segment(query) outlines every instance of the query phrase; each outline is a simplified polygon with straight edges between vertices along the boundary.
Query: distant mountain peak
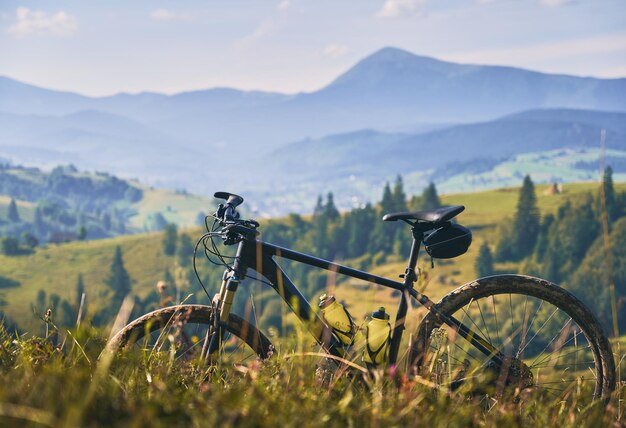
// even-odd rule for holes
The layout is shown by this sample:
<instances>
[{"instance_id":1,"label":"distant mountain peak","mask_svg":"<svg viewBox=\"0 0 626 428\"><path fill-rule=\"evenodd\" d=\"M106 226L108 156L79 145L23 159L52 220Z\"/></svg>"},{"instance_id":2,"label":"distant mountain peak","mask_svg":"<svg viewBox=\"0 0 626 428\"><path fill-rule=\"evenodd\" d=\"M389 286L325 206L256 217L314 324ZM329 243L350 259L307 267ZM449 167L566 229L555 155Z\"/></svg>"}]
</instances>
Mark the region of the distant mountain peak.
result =
<instances>
[{"instance_id":1,"label":"distant mountain peak","mask_svg":"<svg viewBox=\"0 0 626 428\"><path fill-rule=\"evenodd\" d=\"M384 47L366 57L367 58L376 58L382 60L398 60L412 58L418 56L406 50L390 46Z\"/></svg>"},{"instance_id":2,"label":"distant mountain peak","mask_svg":"<svg viewBox=\"0 0 626 428\"><path fill-rule=\"evenodd\" d=\"M472 67L443 61L430 57L417 55L403 49L392 47L384 47L361 60L328 86L333 87L341 86L345 84L370 85L375 85L379 82L389 79L395 80L400 76L413 76L425 73L430 74L436 74L444 76L456 70Z\"/></svg>"},{"instance_id":3,"label":"distant mountain peak","mask_svg":"<svg viewBox=\"0 0 626 428\"><path fill-rule=\"evenodd\" d=\"M371 64L400 63L416 65L420 64L429 65L453 65L453 63L446 62L429 56L418 55L406 50L394 47L384 47L366 57L361 61L355 65L355 67L361 64Z\"/></svg>"}]
</instances>

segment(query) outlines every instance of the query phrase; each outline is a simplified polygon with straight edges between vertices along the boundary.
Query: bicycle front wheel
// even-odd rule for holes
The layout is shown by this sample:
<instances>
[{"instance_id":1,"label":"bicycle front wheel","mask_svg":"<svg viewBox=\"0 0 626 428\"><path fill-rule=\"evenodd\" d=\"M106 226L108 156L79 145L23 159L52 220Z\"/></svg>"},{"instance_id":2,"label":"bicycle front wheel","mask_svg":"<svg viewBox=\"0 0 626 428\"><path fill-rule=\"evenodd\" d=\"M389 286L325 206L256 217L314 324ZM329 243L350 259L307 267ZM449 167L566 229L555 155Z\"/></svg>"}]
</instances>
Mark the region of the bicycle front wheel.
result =
<instances>
[{"instance_id":1,"label":"bicycle front wheel","mask_svg":"<svg viewBox=\"0 0 626 428\"><path fill-rule=\"evenodd\" d=\"M462 286L444 297L424 319L418 328L415 342L411 348L410 361L416 362L420 374L442 387L456 389L469 384L468 390L481 391L487 396L496 397L512 386L522 389L531 388L543 391L548 395L562 401L583 405L597 398L607 398L615 387L615 367L610 344L600 324L587 307L569 292L545 280L521 275L500 275L480 279ZM454 317L504 355L502 367L497 367L490 356L483 354L453 329L442 323L436 316L436 312Z\"/></svg>"},{"instance_id":2,"label":"bicycle front wheel","mask_svg":"<svg viewBox=\"0 0 626 428\"><path fill-rule=\"evenodd\" d=\"M109 350L137 348L153 352L168 352L180 360L188 360L200 357L207 348L208 341L213 331L213 307L204 305L178 305L159 309L144 315L130 323L116 334L110 341L107 346ZM221 358L233 363L243 363L251 358L267 359L273 354L273 347L269 339L253 325L231 313L228 321L225 325L226 333L219 351Z\"/></svg>"}]
</instances>

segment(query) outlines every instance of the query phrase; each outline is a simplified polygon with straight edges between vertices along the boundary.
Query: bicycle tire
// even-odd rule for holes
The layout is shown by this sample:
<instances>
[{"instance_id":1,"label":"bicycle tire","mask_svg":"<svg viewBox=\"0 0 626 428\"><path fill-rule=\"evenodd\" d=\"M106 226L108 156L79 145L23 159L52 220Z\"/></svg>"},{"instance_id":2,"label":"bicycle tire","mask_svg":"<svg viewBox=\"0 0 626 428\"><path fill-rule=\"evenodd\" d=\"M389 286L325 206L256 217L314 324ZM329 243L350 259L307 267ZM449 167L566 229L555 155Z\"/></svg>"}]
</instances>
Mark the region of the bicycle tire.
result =
<instances>
[{"instance_id":1,"label":"bicycle tire","mask_svg":"<svg viewBox=\"0 0 626 428\"><path fill-rule=\"evenodd\" d=\"M158 309L142 316L127 325L117 333L109 342L107 346L108 350L124 349L138 343L148 335L163 329L169 328L175 324L182 323L186 328L190 325L199 325L205 328L212 328L213 307L204 305L193 305L189 304L172 306ZM271 357L274 349L269 339L253 325L234 314L230 314L228 321L225 325L227 332L237 337L244 343L261 359L267 359ZM202 349L196 343L193 347Z\"/></svg>"},{"instance_id":2,"label":"bicycle tire","mask_svg":"<svg viewBox=\"0 0 626 428\"><path fill-rule=\"evenodd\" d=\"M422 376L433 375L429 370L435 366L434 359L447 328L434 313L469 318L469 312L476 314L478 309L484 325L474 321L462 320L467 327L474 328L497 349L504 348L496 341L509 343L511 359L524 360L526 350L545 325L559 325L559 319L566 319L560 314L553 318L558 311L563 312L569 319L539 354L531 355L533 362L530 366L525 363L536 381L534 386L544 389L557 396L572 397L571 381L584 386L583 382L594 383L591 399L607 399L615 388L615 364L610 344L600 324L588 308L571 293L546 280L522 275L497 275L476 280L460 287L443 297L424 318L418 328L415 341L411 346L409 360ZM502 326L510 324L511 335L504 340L493 332L493 324L499 330L496 307L509 304L510 320L501 319ZM521 306L523 301L528 305L529 297L538 303L534 320L542 316L545 320L532 338L528 332L534 324L526 314L528 306ZM450 388L458 386L458 380L451 376L453 361L447 353L449 377L444 385ZM494 308L495 322L487 323L480 305L482 300L484 309ZM467 370L466 357L457 370L457 377L464 381ZM523 311L523 325L514 329L516 317ZM562 378L562 384L548 382L544 379L558 379L557 374ZM457 336L453 347L447 345L446 351L458 349ZM546 341L552 334L541 333L540 340ZM577 345L582 339L586 339L589 348ZM584 379L588 369L593 373L592 379ZM520 306L513 310L513 294ZM544 318L551 309L550 305L555 308L549 318ZM538 346L533 345L536 350L542 347L543 343ZM578 361L586 356L589 361ZM455 358L463 355L458 351ZM588 356L589 352L593 357L593 362ZM575 367L570 361L575 358ZM541 375L545 381L539 381ZM513 349L518 342L517 350ZM460 338L464 343L470 343Z\"/></svg>"}]
</instances>

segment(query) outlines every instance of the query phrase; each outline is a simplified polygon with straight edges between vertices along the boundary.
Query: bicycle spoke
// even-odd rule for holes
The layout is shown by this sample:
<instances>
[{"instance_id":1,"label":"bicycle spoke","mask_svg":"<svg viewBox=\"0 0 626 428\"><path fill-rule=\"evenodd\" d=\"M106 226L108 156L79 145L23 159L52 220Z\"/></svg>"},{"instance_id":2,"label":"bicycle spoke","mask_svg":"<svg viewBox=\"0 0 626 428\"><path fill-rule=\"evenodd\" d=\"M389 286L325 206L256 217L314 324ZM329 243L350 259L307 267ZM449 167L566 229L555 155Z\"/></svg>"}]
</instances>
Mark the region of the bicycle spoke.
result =
<instances>
[{"instance_id":1,"label":"bicycle spoke","mask_svg":"<svg viewBox=\"0 0 626 428\"><path fill-rule=\"evenodd\" d=\"M561 347L561 349L565 348L567 344L573 341L573 340L576 341L576 338L579 333L575 332L574 336L565 342ZM547 354L549 355L537 363L539 364L545 361L545 359L554 354ZM591 347L591 345L589 345L589 346L585 348L580 348L582 349L586 349Z\"/></svg>"},{"instance_id":2,"label":"bicycle spoke","mask_svg":"<svg viewBox=\"0 0 626 428\"><path fill-rule=\"evenodd\" d=\"M565 354L560 354L555 357L551 358L547 360L543 360L542 362L537 364L532 367L534 368L541 368L550 366L547 363L555 359L556 358L562 358L569 355L573 355L574 354L582 351L586 349L591 349L591 345L588 346L584 348L580 348ZM538 364L544 364L544 363L547 365L539 366Z\"/></svg>"},{"instance_id":3,"label":"bicycle spoke","mask_svg":"<svg viewBox=\"0 0 626 428\"><path fill-rule=\"evenodd\" d=\"M481 336L485 337L487 336L473 319L470 314L469 314L465 308L460 308L462 309L464 313L464 318L462 319L469 319L469 320L478 330Z\"/></svg>"},{"instance_id":4,"label":"bicycle spoke","mask_svg":"<svg viewBox=\"0 0 626 428\"><path fill-rule=\"evenodd\" d=\"M487 333L487 340L488 338L489 342L493 342L492 341L490 337L488 328L484 318L483 313L481 309L480 304L478 300L473 300L476 302L482 321Z\"/></svg>"},{"instance_id":5,"label":"bicycle spoke","mask_svg":"<svg viewBox=\"0 0 626 428\"><path fill-rule=\"evenodd\" d=\"M535 320L544 302L542 299L541 302L534 315L530 325L526 331L520 343L520 348L525 342L525 341L528 331L530 331L531 330ZM525 345L522 349L518 349L518 351L516 354L516 358L518 358L522 353L526 346ZM527 320L525 320L526 324Z\"/></svg>"},{"instance_id":6,"label":"bicycle spoke","mask_svg":"<svg viewBox=\"0 0 626 428\"><path fill-rule=\"evenodd\" d=\"M498 324L496 307L495 300L495 296L491 296L492 298L492 302L494 317L496 329L496 333L499 344L500 342L499 328Z\"/></svg>"},{"instance_id":7,"label":"bicycle spoke","mask_svg":"<svg viewBox=\"0 0 626 428\"><path fill-rule=\"evenodd\" d=\"M550 341L543 350L542 350L531 364L531 368L533 365L537 360L548 348L554 341L557 337L561 336L562 333L565 328L571 323L572 319L571 316L569 319L564 325L561 329Z\"/></svg>"},{"instance_id":8,"label":"bicycle spoke","mask_svg":"<svg viewBox=\"0 0 626 428\"><path fill-rule=\"evenodd\" d=\"M556 308L555 309L550 316L542 325L539 330L537 330L533 336L524 347L524 348L519 351L520 353L521 354L528 346L545 326L551 319L554 315L554 314L560 309Z\"/></svg>"}]
</instances>

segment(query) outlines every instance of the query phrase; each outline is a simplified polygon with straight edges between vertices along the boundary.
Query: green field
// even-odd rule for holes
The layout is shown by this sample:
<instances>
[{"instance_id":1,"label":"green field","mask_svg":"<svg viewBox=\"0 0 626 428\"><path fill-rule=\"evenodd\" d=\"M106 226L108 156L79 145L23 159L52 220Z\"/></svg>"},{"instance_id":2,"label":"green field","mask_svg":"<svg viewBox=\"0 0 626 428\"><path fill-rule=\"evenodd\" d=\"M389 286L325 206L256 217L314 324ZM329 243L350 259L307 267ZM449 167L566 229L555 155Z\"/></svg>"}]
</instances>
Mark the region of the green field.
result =
<instances>
[{"instance_id":1,"label":"green field","mask_svg":"<svg viewBox=\"0 0 626 428\"><path fill-rule=\"evenodd\" d=\"M136 211L136 215L130 218L130 226L135 229L141 230L149 225L149 217L155 213L160 212L168 222L174 223L182 227L189 227L197 224L197 218L199 213L207 213L214 208L212 198L200 196L163 189L157 189L144 187L133 183L142 189L144 193L141 201L131 205L131 208Z\"/></svg>"}]
</instances>

